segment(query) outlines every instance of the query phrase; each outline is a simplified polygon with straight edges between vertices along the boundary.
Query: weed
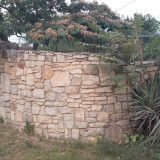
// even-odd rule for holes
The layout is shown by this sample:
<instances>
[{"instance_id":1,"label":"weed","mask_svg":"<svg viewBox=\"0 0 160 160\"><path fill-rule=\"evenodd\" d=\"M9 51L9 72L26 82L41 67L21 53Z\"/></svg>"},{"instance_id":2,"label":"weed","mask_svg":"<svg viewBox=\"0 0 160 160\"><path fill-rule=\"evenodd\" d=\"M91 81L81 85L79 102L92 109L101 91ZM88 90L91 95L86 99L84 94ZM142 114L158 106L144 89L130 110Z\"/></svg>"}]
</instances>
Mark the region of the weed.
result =
<instances>
[{"instance_id":1,"label":"weed","mask_svg":"<svg viewBox=\"0 0 160 160\"><path fill-rule=\"evenodd\" d=\"M121 137L122 141L122 144L131 145L133 143L138 143L143 141L144 140L144 136L142 135L137 134L133 135L125 134Z\"/></svg>"},{"instance_id":2,"label":"weed","mask_svg":"<svg viewBox=\"0 0 160 160\"><path fill-rule=\"evenodd\" d=\"M74 148L77 149L81 149L79 150L84 149L85 149L85 145L86 147L85 143L78 141L77 141L73 143Z\"/></svg>"},{"instance_id":3,"label":"weed","mask_svg":"<svg viewBox=\"0 0 160 160\"><path fill-rule=\"evenodd\" d=\"M0 122L1 124L4 123L4 119L0 116Z\"/></svg>"},{"instance_id":4,"label":"weed","mask_svg":"<svg viewBox=\"0 0 160 160\"><path fill-rule=\"evenodd\" d=\"M39 148L39 146L28 140L26 140L25 143L25 147L28 148L33 148L34 149Z\"/></svg>"},{"instance_id":5,"label":"weed","mask_svg":"<svg viewBox=\"0 0 160 160\"><path fill-rule=\"evenodd\" d=\"M25 134L26 133L29 135L34 135L34 127L36 126L30 123L32 122L26 121L26 125L24 127Z\"/></svg>"},{"instance_id":6,"label":"weed","mask_svg":"<svg viewBox=\"0 0 160 160\"><path fill-rule=\"evenodd\" d=\"M39 136L39 140L43 142L44 141L46 140L46 136L43 134L44 135Z\"/></svg>"}]
</instances>

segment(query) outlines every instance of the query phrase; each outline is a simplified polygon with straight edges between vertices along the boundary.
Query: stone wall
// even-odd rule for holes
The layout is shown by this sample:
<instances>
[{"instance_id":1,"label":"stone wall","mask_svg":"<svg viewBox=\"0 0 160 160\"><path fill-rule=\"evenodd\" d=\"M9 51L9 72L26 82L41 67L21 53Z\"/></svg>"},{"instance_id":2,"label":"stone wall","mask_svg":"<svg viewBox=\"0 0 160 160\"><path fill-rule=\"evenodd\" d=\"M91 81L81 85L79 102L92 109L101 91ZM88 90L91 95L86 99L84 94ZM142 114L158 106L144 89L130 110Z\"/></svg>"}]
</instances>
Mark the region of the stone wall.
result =
<instances>
[{"instance_id":1,"label":"stone wall","mask_svg":"<svg viewBox=\"0 0 160 160\"><path fill-rule=\"evenodd\" d=\"M11 50L1 55L0 62L1 82L0 93L1 97L0 102L0 115L8 122L10 122L19 129L23 129L26 121L31 121L35 126L36 133L49 137L61 139L66 138L79 140L93 140L96 136L111 139L117 141L122 134L129 131L129 127L127 103L127 98L125 92L120 94L112 90L112 85L104 80L115 74L109 70L93 66L93 64L98 64L99 62L94 54L80 53L82 54L70 53L57 53L40 51L36 52L26 51L17 51ZM151 70L155 70L155 67L151 67Z\"/></svg>"}]
</instances>

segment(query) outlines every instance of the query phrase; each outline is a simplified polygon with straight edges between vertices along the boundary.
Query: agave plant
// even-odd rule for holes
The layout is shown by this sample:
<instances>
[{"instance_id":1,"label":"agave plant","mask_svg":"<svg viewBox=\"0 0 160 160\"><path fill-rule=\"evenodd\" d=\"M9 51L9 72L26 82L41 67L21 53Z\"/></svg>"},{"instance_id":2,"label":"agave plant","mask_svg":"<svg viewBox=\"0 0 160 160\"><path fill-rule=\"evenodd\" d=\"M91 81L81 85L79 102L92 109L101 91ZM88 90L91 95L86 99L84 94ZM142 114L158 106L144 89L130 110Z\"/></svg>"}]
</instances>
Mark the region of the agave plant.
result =
<instances>
[{"instance_id":1,"label":"agave plant","mask_svg":"<svg viewBox=\"0 0 160 160\"><path fill-rule=\"evenodd\" d=\"M153 144L160 141L160 77L158 72L156 72L154 76L151 76L148 72L148 78L144 81L146 82L141 83L135 87L132 91L133 103L131 116L132 120L136 121L138 126L138 131L142 134L143 134L147 137L147 141L149 141Z\"/></svg>"}]
</instances>

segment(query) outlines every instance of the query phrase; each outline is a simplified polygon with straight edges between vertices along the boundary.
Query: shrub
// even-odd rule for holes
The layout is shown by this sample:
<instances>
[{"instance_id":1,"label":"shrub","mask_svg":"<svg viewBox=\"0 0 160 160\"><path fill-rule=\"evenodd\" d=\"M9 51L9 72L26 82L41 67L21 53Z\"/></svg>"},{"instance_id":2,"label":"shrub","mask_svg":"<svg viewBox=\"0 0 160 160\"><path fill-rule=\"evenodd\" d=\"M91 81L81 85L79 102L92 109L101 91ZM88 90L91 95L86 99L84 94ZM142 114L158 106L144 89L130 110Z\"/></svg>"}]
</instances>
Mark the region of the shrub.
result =
<instances>
[{"instance_id":1,"label":"shrub","mask_svg":"<svg viewBox=\"0 0 160 160\"><path fill-rule=\"evenodd\" d=\"M153 144L152 145L160 141L160 79L158 71L153 77L149 74L148 73L148 78L144 81L146 82L141 83L132 90L133 102L132 111L131 116L133 120L137 122L138 127L138 131L142 134L143 134L147 137L147 141L149 141Z\"/></svg>"},{"instance_id":2,"label":"shrub","mask_svg":"<svg viewBox=\"0 0 160 160\"><path fill-rule=\"evenodd\" d=\"M34 135L34 127L36 126L30 123L32 122L26 121L26 125L24 127L25 134L26 133L29 135Z\"/></svg>"},{"instance_id":3,"label":"shrub","mask_svg":"<svg viewBox=\"0 0 160 160\"><path fill-rule=\"evenodd\" d=\"M0 124L5 122L4 121L4 120L1 116L0 118Z\"/></svg>"}]
</instances>

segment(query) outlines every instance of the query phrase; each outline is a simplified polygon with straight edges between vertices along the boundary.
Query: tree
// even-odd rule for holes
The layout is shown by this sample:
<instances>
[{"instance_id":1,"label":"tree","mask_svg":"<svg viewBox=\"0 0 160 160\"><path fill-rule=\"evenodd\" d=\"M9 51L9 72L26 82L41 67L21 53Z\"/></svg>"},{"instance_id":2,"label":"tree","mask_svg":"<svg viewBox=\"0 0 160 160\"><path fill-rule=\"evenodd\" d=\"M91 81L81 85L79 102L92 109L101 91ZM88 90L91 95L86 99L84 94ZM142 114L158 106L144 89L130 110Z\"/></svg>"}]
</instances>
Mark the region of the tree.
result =
<instances>
[{"instance_id":1,"label":"tree","mask_svg":"<svg viewBox=\"0 0 160 160\"><path fill-rule=\"evenodd\" d=\"M9 37L12 33L13 34L11 27L11 23L10 25L9 21L6 20L6 18L2 13L1 11L0 13L0 40L4 41L8 41L8 35Z\"/></svg>"},{"instance_id":2,"label":"tree","mask_svg":"<svg viewBox=\"0 0 160 160\"><path fill-rule=\"evenodd\" d=\"M144 15L139 14L135 14L134 19L138 24L139 22L139 28L137 33L141 42L141 49L143 53L144 60L153 60L159 58L159 43L160 37L159 39L159 34L157 34L160 28L160 22L155 19L155 18L148 14L143 16Z\"/></svg>"},{"instance_id":3,"label":"tree","mask_svg":"<svg viewBox=\"0 0 160 160\"><path fill-rule=\"evenodd\" d=\"M34 25L30 24L31 29L28 33L28 38L31 42L35 42L38 44L46 45L50 45L54 44L54 46L60 44L60 41L64 41L62 43L67 45L70 44L75 45L75 42L78 41L84 42L89 44L93 43L94 44L106 44L106 39L102 35L106 33L104 32L114 31L118 30L124 32L122 31L126 28L131 28L130 23L122 20L113 12L111 10L108 6L104 4L100 5L96 2L90 3L83 1L74 1L76 2L72 2L70 6L68 6L68 13L64 14L63 15L54 17L51 21L47 21L44 23L35 23ZM92 46L90 51L97 51L95 47Z\"/></svg>"},{"instance_id":4,"label":"tree","mask_svg":"<svg viewBox=\"0 0 160 160\"><path fill-rule=\"evenodd\" d=\"M3 15L5 15L6 21L10 22L11 25L12 23L12 28L13 34L19 34L27 32L29 28L28 28L27 24L34 24L38 22L44 21L48 21L52 19L57 13L58 12L64 12L66 9L67 4L66 6L65 0L22 0L23 1L15 0L0 0L0 10L4 9L3 10Z\"/></svg>"}]
</instances>

